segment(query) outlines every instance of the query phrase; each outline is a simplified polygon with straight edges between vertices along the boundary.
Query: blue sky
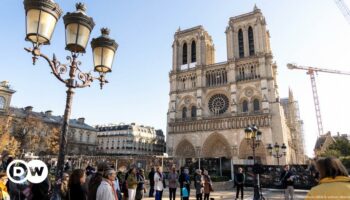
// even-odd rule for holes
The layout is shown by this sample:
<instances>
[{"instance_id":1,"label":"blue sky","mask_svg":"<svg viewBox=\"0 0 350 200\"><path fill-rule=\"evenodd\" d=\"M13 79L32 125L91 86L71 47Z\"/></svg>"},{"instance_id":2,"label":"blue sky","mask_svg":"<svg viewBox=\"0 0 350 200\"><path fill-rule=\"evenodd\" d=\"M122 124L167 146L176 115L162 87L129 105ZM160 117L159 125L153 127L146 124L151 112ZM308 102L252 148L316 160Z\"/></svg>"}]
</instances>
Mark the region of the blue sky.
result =
<instances>
[{"instance_id":1,"label":"blue sky","mask_svg":"<svg viewBox=\"0 0 350 200\"><path fill-rule=\"evenodd\" d=\"M333 0L292 0L288 1L272 0L182 0L175 1L143 0L126 1L112 0L85 0L88 15L94 18L96 25L91 37L100 36L100 27L110 27L112 36L119 44L112 72L107 77L110 82L102 91L96 82L89 88L76 90L73 100L72 118L84 116L89 124L127 123L134 122L152 126L166 130L166 115L168 103L169 83L168 74L171 69L173 35L179 26L183 29L202 24L212 37L216 48L216 62L226 61L226 40L224 32L230 17L251 11L256 3L266 18L270 32L272 49L279 73L278 78L280 97L287 96L289 86L294 92L295 97L299 101L301 114L304 124L307 152L311 156L317 133L316 120L309 77L302 71L291 71L286 68L286 62L295 62L299 64L350 71L350 27ZM31 55L24 51L23 47L31 47L30 43L24 41L25 33L25 21L23 0L3 0L0 9L0 18L2 46L1 55L0 80L8 80L16 92L12 100L12 106L22 107L30 105L37 111L53 110L55 115L63 115L65 100L65 86L55 79L46 63L41 58L35 66L31 66ZM350 78L345 76L319 73L317 79L324 129L334 132L350 133L348 115L350 109L348 105ZM63 20L61 19L56 27L50 46L43 47L41 51L51 56L53 52L63 63L68 52L64 50L65 42ZM81 57L82 69L88 71L92 70L92 58L90 45L86 54ZM55 0L65 12L74 11L76 1ZM349 0L344 1L350 6Z\"/></svg>"}]
</instances>

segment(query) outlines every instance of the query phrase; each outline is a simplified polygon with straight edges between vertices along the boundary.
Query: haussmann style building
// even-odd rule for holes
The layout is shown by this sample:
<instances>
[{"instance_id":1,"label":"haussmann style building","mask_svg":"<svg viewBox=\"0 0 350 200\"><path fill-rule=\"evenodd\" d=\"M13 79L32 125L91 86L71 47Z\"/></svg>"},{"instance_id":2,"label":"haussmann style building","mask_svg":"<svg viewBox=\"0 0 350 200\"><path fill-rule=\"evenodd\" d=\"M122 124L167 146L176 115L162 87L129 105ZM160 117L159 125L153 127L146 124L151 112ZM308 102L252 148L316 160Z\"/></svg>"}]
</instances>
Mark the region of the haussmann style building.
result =
<instances>
[{"instance_id":1,"label":"haussmann style building","mask_svg":"<svg viewBox=\"0 0 350 200\"><path fill-rule=\"evenodd\" d=\"M150 156L163 155L165 152L165 138L162 130L153 128L153 127L135 124L136 123L127 124L123 124L100 125L96 126L97 131L98 129L97 138L98 145L97 150L98 155L128 156Z\"/></svg>"}]
</instances>

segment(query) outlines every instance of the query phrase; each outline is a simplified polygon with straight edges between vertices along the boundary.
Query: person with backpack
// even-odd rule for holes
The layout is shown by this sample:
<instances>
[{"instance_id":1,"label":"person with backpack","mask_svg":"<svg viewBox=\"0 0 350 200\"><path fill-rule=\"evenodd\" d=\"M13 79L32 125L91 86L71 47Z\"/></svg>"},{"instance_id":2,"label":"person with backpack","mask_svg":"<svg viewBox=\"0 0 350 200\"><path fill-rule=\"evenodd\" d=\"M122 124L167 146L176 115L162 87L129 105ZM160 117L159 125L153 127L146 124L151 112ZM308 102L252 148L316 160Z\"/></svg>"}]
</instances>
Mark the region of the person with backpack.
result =
<instances>
[{"instance_id":1,"label":"person with backpack","mask_svg":"<svg viewBox=\"0 0 350 200\"><path fill-rule=\"evenodd\" d=\"M293 200L294 196L294 177L289 165L285 165L284 167L284 171L281 173L280 180L282 184L284 191L285 200L289 200L289 196L291 200Z\"/></svg>"}]
</instances>

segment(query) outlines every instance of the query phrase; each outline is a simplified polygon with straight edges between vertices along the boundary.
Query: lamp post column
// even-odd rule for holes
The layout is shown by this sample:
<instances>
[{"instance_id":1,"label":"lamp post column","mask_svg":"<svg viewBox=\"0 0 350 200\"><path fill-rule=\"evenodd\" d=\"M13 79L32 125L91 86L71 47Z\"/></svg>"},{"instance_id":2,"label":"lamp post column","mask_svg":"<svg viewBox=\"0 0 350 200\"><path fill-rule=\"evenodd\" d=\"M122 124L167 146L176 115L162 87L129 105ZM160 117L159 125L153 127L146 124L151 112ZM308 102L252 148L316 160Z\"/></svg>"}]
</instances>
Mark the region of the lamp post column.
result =
<instances>
[{"instance_id":1,"label":"lamp post column","mask_svg":"<svg viewBox=\"0 0 350 200\"><path fill-rule=\"evenodd\" d=\"M69 119L71 112L72 101L74 93L73 89L70 87L69 87L66 93L67 93L66 101L66 105L64 114L64 118L62 127L62 131L60 139L59 150L58 160L56 174L55 180L57 181L62 177L64 168L64 162L66 151L67 140L66 138L69 128Z\"/></svg>"}]
</instances>

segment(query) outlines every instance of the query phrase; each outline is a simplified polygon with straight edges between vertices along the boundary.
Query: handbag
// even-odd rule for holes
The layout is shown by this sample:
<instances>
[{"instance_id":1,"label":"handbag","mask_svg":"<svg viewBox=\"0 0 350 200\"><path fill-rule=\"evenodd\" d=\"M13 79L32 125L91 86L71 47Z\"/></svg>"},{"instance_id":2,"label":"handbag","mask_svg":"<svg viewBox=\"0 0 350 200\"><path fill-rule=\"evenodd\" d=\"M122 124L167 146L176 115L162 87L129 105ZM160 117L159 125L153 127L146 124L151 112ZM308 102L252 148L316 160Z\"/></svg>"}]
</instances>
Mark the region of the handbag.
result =
<instances>
[{"instance_id":1,"label":"handbag","mask_svg":"<svg viewBox=\"0 0 350 200\"><path fill-rule=\"evenodd\" d=\"M189 197L188 191L186 187L184 187L180 190L182 190L182 197Z\"/></svg>"}]
</instances>

